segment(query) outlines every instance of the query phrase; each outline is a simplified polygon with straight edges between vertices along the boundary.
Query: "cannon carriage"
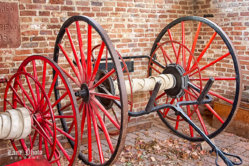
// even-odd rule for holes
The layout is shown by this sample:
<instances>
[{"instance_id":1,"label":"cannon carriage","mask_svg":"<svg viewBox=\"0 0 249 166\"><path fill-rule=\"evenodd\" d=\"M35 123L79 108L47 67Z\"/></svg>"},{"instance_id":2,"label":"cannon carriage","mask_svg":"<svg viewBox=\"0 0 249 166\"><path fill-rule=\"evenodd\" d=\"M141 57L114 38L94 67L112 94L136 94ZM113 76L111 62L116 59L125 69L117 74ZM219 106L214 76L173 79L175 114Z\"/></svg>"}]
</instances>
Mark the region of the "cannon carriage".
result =
<instances>
[{"instance_id":1,"label":"cannon carriage","mask_svg":"<svg viewBox=\"0 0 249 166\"><path fill-rule=\"evenodd\" d=\"M240 68L235 51L227 35L214 23L207 19L193 16L180 18L167 25L158 35L148 56L132 56L122 57L114 47L105 30L93 19L85 16L73 16L63 24L58 34L55 44L53 61L43 56L30 56L20 66L16 74L8 80L4 97L4 112L1 116L5 126L9 126L9 130L3 131L2 139L10 139L15 150L39 149L44 152L47 160L51 163L61 164L59 159L64 158L67 165L73 165L78 156L86 165L112 165L119 156L125 143L127 127L130 117L136 117L156 112L163 123L177 135L191 141L206 141L212 148L224 161L227 165L241 164L242 160L237 156L231 155L240 160L240 163L234 163L225 156L230 155L223 152L210 141L227 127L234 116L239 105L241 94L241 83ZM142 58L147 59L147 78L132 78L129 73L128 61ZM145 109L134 113L134 93L146 93L149 97ZM212 106L213 101L221 101L232 105L231 109L227 111L227 115L219 115ZM219 127L213 130L207 129L208 120L202 117L202 112L209 112L220 122ZM25 125L29 126L30 130L26 131ZM31 157L18 154L24 158ZM18 118L18 124L13 118ZM12 128L15 124L18 128Z\"/></svg>"}]
</instances>

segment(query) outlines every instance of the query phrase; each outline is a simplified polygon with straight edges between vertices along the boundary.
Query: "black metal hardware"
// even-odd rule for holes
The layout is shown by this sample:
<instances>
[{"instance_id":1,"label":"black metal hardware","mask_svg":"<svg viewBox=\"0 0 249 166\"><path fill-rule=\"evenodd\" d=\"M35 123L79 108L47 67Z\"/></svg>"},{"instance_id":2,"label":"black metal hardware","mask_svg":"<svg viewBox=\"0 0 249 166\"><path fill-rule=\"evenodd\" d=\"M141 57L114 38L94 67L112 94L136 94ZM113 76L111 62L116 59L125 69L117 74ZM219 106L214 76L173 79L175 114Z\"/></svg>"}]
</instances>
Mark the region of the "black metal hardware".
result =
<instances>
[{"instance_id":1,"label":"black metal hardware","mask_svg":"<svg viewBox=\"0 0 249 166\"><path fill-rule=\"evenodd\" d=\"M146 106L145 111L147 112L151 112L152 108L153 109L156 97L158 93L161 86L161 83L160 82L156 82L156 84L149 100Z\"/></svg>"}]
</instances>

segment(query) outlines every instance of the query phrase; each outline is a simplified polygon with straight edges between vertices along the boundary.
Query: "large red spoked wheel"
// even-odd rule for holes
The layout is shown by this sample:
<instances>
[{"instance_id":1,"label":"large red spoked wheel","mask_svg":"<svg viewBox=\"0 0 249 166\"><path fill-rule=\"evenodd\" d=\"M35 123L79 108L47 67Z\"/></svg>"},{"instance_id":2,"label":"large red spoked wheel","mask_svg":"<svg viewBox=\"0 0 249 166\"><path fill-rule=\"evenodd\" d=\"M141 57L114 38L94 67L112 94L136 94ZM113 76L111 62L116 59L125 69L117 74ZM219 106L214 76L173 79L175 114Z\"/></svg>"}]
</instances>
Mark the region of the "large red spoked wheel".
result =
<instances>
[{"instance_id":1,"label":"large red spoked wheel","mask_svg":"<svg viewBox=\"0 0 249 166\"><path fill-rule=\"evenodd\" d=\"M67 80L65 75L56 63L49 59L43 56L31 56L26 59L23 62L20 66L16 74L11 78L6 87L4 99L4 110L12 108L17 108L24 107L29 110L32 122L32 132L26 139L16 140L10 140L18 154L20 149L23 153L19 155L24 159L32 157L32 154L45 155L50 163L56 162L60 166L62 161L65 165L73 165L75 159L78 155L79 149L79 116L77 104L72 88ZM57 92L62 96L58 99L56 99L54 93L55 83L60 90ZM64 131L62 128L60 121L63 121L70 130ZM74 144L74 149L68 148L68 141ZM60 105L60 113L58 110L59 101ZM63 161L59 159L63 157ZM54 72L54 78L52 77Z\"/></svg>"},{"instance_id":2,"label":"large red spoked wheel","mask_svg":"<svg viewBox=\"0 0 249 166\"><path fill-rule=\"evenodd\" d=\"M166 103L174 104L180 101L188 101L197 99L204 86L209 78L212 77L216 80L208 94L213 97L213 101L225 104L230 106L230 109L222 112L213 107L213 103L200 106L196 105L182 107L189 117L211 138L213 138L226 128L234 116L239 105L241 93L241 80L240 66L234 49L231 42L225 33L215 24L208 19L192 16L177 19L169 24L160 32L153 45L151 52L151 58L148 69L148 75L157 75L161 73L172 74L176 77L176 85L173 89L165 91L158 95L157 100L157 104ZM169 109L159 110L158 113L163 122L173 131L179 136L187 139L191 141L201 141L203 140L193 128L184 121L179 115L175 115L174 111ZM217 128L207 127L210 125L212 118L216 121ZM152 59L157 61L160 63L155 63ZM200 89L199 92L194 86ZM208 115L210 118L204 115Z\"/></svg>"},{"instance_id":3,"label":"large red spoked wheel","mask_svg":"<svg viewBox=\"0 0 249 166\"><path fill-rule=\"evenodd\" d=\"M82 145L79 157L85 164L92 165L110 165L117 159L124 145L126 133L128 113L127 112L127 98L121 65L117 54L109 38L106 33L99 24L89 17L83 16L73 16L66 21L62 26L56 40L54 52L54 61L58 63L69 78L75 92L78 103L81 120L81 135ZM113 135L112 133L118 133Z\"/></svg>"}]
</instances>

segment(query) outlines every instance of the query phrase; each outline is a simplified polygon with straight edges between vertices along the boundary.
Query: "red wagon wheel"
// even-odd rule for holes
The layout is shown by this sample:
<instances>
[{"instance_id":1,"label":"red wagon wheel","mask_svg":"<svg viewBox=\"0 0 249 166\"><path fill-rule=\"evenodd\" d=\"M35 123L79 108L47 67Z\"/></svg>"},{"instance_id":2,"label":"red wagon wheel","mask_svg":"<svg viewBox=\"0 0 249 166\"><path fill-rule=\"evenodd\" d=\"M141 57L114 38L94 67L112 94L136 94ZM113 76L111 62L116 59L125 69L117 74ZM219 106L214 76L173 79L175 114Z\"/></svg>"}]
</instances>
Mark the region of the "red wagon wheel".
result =
<instances>
[{"instance_id":1,"label":"red wagon wheel","mask_svg":"<svg viewBox=\"0 0 249 166\"><path fill-rule=\"evenodd\" d=\"M85 16L73 16L66 21L62 26L56 40L54 52L54 61L58 63L69 78L75 92L77 98L81 120L81 132L82 148L79 157L85 164L92 165L110 165L116 160L120 153L124 144L126 133L128 113L127 112L127 99L122 70L118 56L109 38L106 33L99 24L92 19ZM100 47L93 49L98 43ZM109 133L119 133L114 135Z\"/></svg>"},{"instance_id":2,"label":"red wagon wheel","mask_svg":"<svg viewBox=\"0 0 249 166\"><path fill-rule=\"evenodd\" d=\"M32 122L32 133L25 139L11 141L14 148L16 150L20 149L24 151L29 151L32 155L32 152L37 151L45 155L50 163L56 162L59 166L61 157L63 156L63 164L69 165L73 165L75 159L78 155L79 148L79 136L78 132L79 128L79 115L76 100L73 94L72 88L67 80L65 75L55 62L43 56L31 56L26 59L23 62L20 66L16 74L11 78L6 87L4 99L4 110L12 108L17 108L24 107L29 110ZM58 92L62 96L58 99L55 99L53 92L55 83L57 83L60 88ZM67 126L73 126L70 131L65 131L62 129L60 121L65 121ZM67 140L75 144L74 149L66 149ZM19 155L23 158L30 157L32 156L24 153ZM61 101L61 109L59 113L56 108ZM51 78L54 72L55 77Z\"/></svg>"},{"instance_id":3,"label":"red wagon wheel","mask_svg":"<svg viewBox=\"0 0 249 166\"><path fill-rule=\"evenodd\" d=\"M182 107L183 109L194 122L211 138L213 138L226 128L234 115L239 105L241 93L241 76L239 63L234 49L227 35L215 24L207 19L193 16L180 18L172 22L162 30L154 42L151 52L151 60L148 69L148 75L157 75L161 73L170 74L174 74L177 80L175 89L167 90L157 96L157 103L167 103L174 104L180 101L185 101L196 100L200 93L193 86L198 87L200 91L210 77L214 77L215 81L209 93L213 97L214 101L228 105L230 109L226 110L225 112L213 107L213 103L200 106L196 105ZM165 109L158 112L159 116L166 125L179 136L187 139L191 141L204 141L179 115L175 115L173 110ZM210 125L212 118L215 123L215 128L208 127L208 123ZM161 65L156 64L152 59L157 60Z\"/></svg>"}]
</instances>

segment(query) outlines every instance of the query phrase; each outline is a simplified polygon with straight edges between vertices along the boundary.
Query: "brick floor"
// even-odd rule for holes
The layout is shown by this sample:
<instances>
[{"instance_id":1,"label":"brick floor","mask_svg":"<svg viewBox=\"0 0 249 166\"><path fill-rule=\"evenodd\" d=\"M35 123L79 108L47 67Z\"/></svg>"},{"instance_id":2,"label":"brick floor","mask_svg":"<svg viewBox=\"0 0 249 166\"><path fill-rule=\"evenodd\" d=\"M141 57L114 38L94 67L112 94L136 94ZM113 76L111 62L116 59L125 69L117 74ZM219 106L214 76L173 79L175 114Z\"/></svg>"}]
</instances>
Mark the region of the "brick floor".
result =
<instances>
[{"instance_id":1,"label":"brick floor","mask_svg":"<svg viewBox=\"0 0 249 166\"><path fill-rule=\"evenodd\" d=\"M120 155L119 159L115 164L116 166L123 165L121 166L140 165L147 166L156 165L154 166L161 165L169 165L176 166L174 165L187 166L203 165L208 166L215 165L215 155L207 153L196 159L191 158L185 159L178 158L177 155L170 158L165 157L163 153L161 154L151 154L144 149L138 149L140 150L133 149L131 152L135 154L141 151L144 154L146 154L146 158L144 158L140 161L123 161L123 157L124 153ZM172 133L165 125L157 121L153 121L151 128L146 129L132 132L127 134L126 142L126 146L135 146L135 139L142 139L145 143L149 143L151 141L156 140L163 141L169 139L175 140L179 141L179 146L189 146L194 143L192 143L183 139L179 138ZM233 154L238 155L243 159L243 166L249 166L249 139L246 139L227 132L224 132L214 138L215 144L221 149ZM220 160L219 164L224 165Z\"/></svg>"}]
</instances>

